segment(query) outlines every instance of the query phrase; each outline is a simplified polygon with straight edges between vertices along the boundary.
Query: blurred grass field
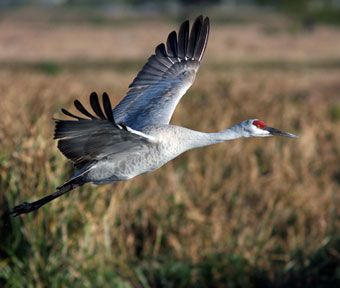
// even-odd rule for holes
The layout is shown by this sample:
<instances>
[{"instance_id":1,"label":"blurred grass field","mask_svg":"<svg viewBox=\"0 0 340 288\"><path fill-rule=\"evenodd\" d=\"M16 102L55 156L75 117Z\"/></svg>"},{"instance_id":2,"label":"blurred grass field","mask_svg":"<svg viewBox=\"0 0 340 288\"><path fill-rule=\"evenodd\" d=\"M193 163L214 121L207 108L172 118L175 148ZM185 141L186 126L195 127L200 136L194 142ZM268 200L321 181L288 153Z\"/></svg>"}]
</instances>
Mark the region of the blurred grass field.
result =
<instances>
[{"instance_id":1,"label":"blurred grass field","mask_svg":"<svg viewBox=\"0 0 340 288\"><path fill-rule=\"evenodd\" d=\"M0 283L1 287L134 287L339 287L340 275L340 30L334 27L318 26L312 31L305 31L285 19L266 16L236 23L211 19L211 34L205 57L195 83L179 104L171 123L193 129L210 132L224 129L246 119L259 118L272 126L299 135L298 140L281 137L243 139L185 153L155 172L125 182L102 186L87 185L45 206L37 212L14 218L6 218L5 211L24 201L33 201L52 192L74 173L72 166L59 152L53 139L54 124L52 118L63 117L60 111L62 107L71 109L75 98L87 103L90 92L108 92L114 105L125 95L128 86L156 45L166 40L166 36L184 19L163 19L159 17L120 19L105 22L81 21L65 21L78 18L49 11L17 10L1 13L0 32L0 192Z\"/></svg>"}]
</instances>

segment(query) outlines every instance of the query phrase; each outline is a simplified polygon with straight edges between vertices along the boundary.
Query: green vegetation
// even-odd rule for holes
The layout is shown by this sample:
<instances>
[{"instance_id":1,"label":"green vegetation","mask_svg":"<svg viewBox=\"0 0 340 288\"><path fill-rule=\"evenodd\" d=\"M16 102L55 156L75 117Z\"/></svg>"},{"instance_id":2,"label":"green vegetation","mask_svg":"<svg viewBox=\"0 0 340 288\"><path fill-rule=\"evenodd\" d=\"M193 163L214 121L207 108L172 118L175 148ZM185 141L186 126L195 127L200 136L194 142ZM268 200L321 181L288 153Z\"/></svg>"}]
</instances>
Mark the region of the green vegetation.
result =
<instances>
[{"instance_id":1,"label":"green vegetation","mask_svg":"<svg viewBox=\"0 0 340 288\"><path fill-rule=\"evenodd\" d=\"M59 74L57 73L61 72L61 67L60 65L56 63L51 61L52 62L42 62L35 64L33 64L33 68L36 70L40 71L46 74L52 75Z\"/></svg>"}]
</instances>

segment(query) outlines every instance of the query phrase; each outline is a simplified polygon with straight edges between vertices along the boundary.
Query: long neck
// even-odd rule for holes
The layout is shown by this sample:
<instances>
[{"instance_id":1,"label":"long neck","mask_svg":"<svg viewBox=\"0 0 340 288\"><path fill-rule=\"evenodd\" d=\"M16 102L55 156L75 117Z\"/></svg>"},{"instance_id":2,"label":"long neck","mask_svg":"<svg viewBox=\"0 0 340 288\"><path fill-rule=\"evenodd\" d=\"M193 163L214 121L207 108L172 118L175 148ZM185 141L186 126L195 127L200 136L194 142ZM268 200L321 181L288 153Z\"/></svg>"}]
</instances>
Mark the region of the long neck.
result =
<instances>
[{"instance_id":1,"label":"long neck","mask_svg":"<svg viewBox=\"0 0 340 288\"><path fill-rule=\"evenodd\" d=\"M246 136L242 134L242 130L239 123L236 125L230 128L219 132L213 133L207 133L190 130L188 131L190 131L187 135L186 141L188 145L188 147L187 145L188 150L200 147L208 146L224 142L230 140L241 138Z\"/></svg>"}]
</instances>

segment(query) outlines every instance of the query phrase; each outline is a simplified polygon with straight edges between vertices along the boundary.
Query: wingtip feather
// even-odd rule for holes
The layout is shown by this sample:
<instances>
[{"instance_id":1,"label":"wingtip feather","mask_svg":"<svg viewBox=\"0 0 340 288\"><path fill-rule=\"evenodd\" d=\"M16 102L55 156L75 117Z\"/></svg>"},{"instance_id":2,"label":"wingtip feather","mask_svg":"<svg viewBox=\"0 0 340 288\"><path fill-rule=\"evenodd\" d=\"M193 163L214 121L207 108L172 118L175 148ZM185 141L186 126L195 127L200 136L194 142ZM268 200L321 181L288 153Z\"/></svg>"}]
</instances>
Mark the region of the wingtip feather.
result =
<instances>
[{"instance_id":1,"label":"wingtip feather","mask_svg":"<svg viewBox=\"0 0 340 288\"><path fill-rule=\"evenodd\" d=\"M97 93L93 92L92 92L90 96L90 103L93 110L97 116L101 119L106 119L105 115L104 114L100 105L99 100Z\"/></svg>"},{"instance_id":2,"label":"wingtip feather","mask_svg":"<svg viewBox=\"0 0 340 288\"><path fill-rule=\"evenodd\" d=\"M171 57L178 57L177 44L177 33L176 31L172 31L168 36L167 41L167 54Z\"/></svg>"},{"instance_id":3,"label":"wingtip feather","mask_svg":"<svg viewBox=\"0 0 340 288\"><path fill-rule=\"evenodd\" d=\"M189 30L190 26L189 21L188 19L181 24L178 35L178 53L179 57L184 58L185 58L186 54L187 54L187 50L189 34Z\"/></svg>"},{"instance_id":4,"label":"wingtip feather","mask_svg":"<svg viewBox=\"0 0 340 288\"><path fill-rule=\"evenodd\" d=\"M115 122L113 115L111 103L108 94L105 92L104 91L102 98L103 98L103 102L104 110L108 120L112 122Z\"/></svg>"},{"instance_id":5,"label":"wingtip feather","mask_svg":"<svg viewBox=\"0 0 340 288\"><path fill-rule=\"evenodd\" d=\"M86 116L92 119L93 119L97 118L94 116L86 110L84 106L82 105L80 101L76 99L74 102L74 105L76 109Z\"/></svg>"}]
</instances>

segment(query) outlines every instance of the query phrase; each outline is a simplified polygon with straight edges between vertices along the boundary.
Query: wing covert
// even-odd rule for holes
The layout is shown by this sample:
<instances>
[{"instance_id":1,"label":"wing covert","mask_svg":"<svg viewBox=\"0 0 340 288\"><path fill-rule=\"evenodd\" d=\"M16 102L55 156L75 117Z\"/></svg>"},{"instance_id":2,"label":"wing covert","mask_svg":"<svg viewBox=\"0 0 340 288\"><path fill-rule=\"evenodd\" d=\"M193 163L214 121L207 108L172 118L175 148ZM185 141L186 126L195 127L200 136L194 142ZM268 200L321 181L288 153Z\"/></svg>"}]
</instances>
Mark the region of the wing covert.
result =
<instances>
[{"instance_id":1,"label":"wing covert","mask_svg":"<svg viewBox=\"0 0 340 288\"><path fill-rule=\"evenodd\" d=\"M136 131L125 125L116 123L112 113L112 107L108 96L105 92L103 95L103 102L104 112L100 106L97 94L93 92L90 97L90 103L94 112L99 118L96 117L86 110L82 104L77 99L74 103L75 107L84 115L91 119L88 119L77 116L63 109L61 110L64 114L78 120L56 120L54 139L58 139L58 148L64 155L74 163L75 167L79 169L91 162L105 158L106 156L129 151L141 149L152 142L153 138L138 131Z\"/></svg>"},{"instance_id":2,"label":"wing covert","mask_svg":"<svg viewBox=\"0 0 340 288\"><path fill-rule=\"evenodd\" d=\"M171 32L168 37L165 45L162 43L157 46L155 50L155 54L151 56L133 81L129 87L130 89L125 97L113 110L113 115L118 122L122 121L134 129L139 130L150 125L157 125L168 124L175 108L181 98L194 81L197 72L207 44L209 33L209 17L204 18L200 16L195 20L189 36L189 21L182 22L177 36L176 31Z\"/></svg>"}]
</instances>

